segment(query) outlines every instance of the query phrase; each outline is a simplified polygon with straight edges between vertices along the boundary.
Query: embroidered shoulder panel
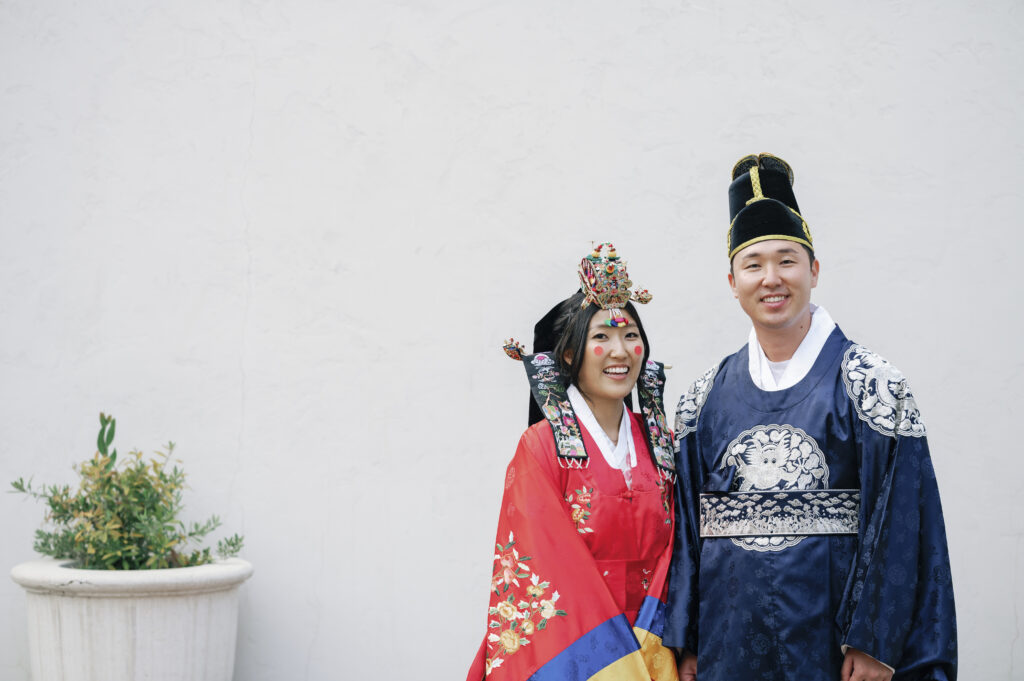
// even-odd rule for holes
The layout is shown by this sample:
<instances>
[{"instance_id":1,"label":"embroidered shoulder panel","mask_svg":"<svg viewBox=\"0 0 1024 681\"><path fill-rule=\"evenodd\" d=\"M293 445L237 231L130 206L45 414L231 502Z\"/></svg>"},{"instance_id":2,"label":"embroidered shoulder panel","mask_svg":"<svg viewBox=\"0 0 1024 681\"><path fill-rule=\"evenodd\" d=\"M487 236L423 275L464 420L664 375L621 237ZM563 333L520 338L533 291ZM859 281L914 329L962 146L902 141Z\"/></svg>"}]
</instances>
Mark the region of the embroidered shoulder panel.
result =
<instances>
[{"instance_id":1,"label":"embroidered shoulder panel","mask_svg":"<svg viewBox=\"0 0 1024 681\"><path fill-rule=\"evenodd\" d=\"M913 394L902 373L882 357L860 345L854 344L845 353L842 363L842 376L846 389L859 417L874 430L889 437L901 436L922 437L926 435L926 430L921 418Z\"/></svg>"},{"instance_id":2,"label":"embroidered shoulder panel","mask_svg":"<svg viewBox=\"0 0 1024 681\"><path fill-rule=\"evenodd\" d=\"M534 398L552 429L557 448L558 464L564 468L586 468L589 462L577 420L568 397L566 388L555 365L554 359L545 352L523 357L523 364L527 373Z\"/></svg>"},{"instance_id":3,"label":"embroidered shoulder panel","mask_svg":"<svg viewBox=\"0 0 1024 681\"><path fill-rule=\"evenodd\" d=\"M690 433L695 431L700 412L710 392L721 365L715 364L693 383L685 394L681 397L677 407L675 436L678 441Z\"/></svg>"},{"instance_id":4,"label":"embroidered shoulder panel","mask_svg":"<svg viewBox=\"0 0 1024 681\"><path fill-rule=\"evenodd\" d=\"M664 364L649 360L640 375L637 388L641 412L644 418L646 430L654 461L662 477L672 477L675 473L674 451L672 441L672 432L668 427L663 402L665 379Z\"/></svg>"},{"instance_id":5,"label":"embroidered shoulder panel","mask_svg":"<svg viewBox=\"0 0 1024 681\"><path fill-rule=\"evenodd\" d=\"M485 664L486 675L502 665L507 658L531 643L531 638L547 627L553 617L566 617L567 612L555 605L560 597L558 590L552 590L550 583L541 579L528 564L532 557L521 555L511 531L508 544L496 544L492 582L493 594L489 611L488 627L490 631L486 639L487 653Z\"/></svg>"}]
</instances>

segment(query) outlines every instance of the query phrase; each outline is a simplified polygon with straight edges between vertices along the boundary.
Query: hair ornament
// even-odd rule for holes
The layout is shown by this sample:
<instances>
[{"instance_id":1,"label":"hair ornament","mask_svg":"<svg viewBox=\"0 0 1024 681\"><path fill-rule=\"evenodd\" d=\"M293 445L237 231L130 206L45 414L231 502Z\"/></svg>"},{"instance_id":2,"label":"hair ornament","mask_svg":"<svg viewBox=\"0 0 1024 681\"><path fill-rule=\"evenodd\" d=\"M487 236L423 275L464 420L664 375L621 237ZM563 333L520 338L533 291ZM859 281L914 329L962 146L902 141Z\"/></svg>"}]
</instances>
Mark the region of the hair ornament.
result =
<instances>
[{"instance_id":1,"label":"hair ornament","mask_svg":"<svg viewBox=\"0 0 1024 681\"><path fill-rule=\"evenodd\" d=\"M641 304L649 303L653 296L645 288L630 292L632 282L629 278L625 262L618 255L613 244L607 241L596 246L591 253L582 260L579 267L581 290L585 296L581 308L591 303L609 312L609 319L604 322L606 326L615 327L625 326L628 322L622 309L631 300ZM606 246L608 251L602 253Z\"/></svg>"},{"instance_id":2,"label":"hair ornament","mask_svg":"<svg viewBox=\"0 0 1024 681\"><path fill-rule=\"evenodd\" d=\"M503 344L503 349L507 356L516 361L522 361L522 359L527 353L523 345L511 338Z\"/></svg>"}]
</instances>

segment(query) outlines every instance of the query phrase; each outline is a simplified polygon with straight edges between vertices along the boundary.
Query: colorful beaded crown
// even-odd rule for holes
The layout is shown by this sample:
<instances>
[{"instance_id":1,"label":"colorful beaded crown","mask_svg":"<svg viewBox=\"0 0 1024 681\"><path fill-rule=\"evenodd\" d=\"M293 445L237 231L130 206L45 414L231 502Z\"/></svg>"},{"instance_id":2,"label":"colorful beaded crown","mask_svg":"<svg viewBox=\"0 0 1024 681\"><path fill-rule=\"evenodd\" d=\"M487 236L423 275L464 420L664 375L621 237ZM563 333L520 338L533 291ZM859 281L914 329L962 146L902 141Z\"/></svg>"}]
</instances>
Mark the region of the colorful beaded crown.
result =
<instances>
[{"instance_id":1,"label":"colorful beaded crown","mask_svg":"<svg viewBox=\"0 0 1024 681\"><path fill-rule=\"evenodd\" d=\"M581 289L585 296L582 307L592 303L609 312L609 320L604 321L606 325L614 327L623 326L627 323L622 308L631 300L645 305L652 299L652 295L644 288L631 292L629 288L632 284L627 271L625 262L618 256L612 243L602 243L595 247L593 251L580 262L579 273ZM601 253L606 245L608 250L606 256Z\"/></svg>"}]
</instances>

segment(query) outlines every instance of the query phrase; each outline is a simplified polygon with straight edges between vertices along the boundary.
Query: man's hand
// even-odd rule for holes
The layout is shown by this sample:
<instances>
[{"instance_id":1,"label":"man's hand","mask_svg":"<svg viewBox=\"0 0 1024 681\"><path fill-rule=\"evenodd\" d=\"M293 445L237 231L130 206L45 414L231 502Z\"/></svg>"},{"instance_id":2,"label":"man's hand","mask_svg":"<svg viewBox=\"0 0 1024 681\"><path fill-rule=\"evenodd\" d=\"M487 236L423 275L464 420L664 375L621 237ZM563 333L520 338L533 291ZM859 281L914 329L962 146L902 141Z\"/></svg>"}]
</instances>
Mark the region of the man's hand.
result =
<instances>
[{"instance_id":1,"label":"man's hand","mask_svg":"<svg viewBox=\"0 0 1024 681\"><path fill-rule=\"evenodd\" d=\"M848 648L844 660L841 671L841 681L890 681L892 673L888 667L869 655L853 648Z\"/></svg>"},{"instance_id":2,"label":"man's hand","mask_svg":"<svg viewBox=\"0 0 1024 681\"><path fill-rule=\"evenodd\" d=\"M678 673L680 681L696 681L697 675L697 657L688 651L684 651L683 656L679 662L678 669Z\"/></svg>"}]
</instances>

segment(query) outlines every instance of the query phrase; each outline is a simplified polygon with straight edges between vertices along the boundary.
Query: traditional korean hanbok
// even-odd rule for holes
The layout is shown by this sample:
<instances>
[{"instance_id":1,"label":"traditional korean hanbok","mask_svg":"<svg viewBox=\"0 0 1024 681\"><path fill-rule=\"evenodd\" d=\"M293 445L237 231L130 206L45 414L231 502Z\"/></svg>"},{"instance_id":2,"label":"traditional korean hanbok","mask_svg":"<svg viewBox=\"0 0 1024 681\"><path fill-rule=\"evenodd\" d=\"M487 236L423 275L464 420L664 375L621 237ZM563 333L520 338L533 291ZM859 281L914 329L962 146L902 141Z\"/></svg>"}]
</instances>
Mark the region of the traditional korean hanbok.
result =
<instances>
[{"instance_id":1,"label":"traditional korean hanbok","mask_svg":"<svg viewBox=\"0 0 1024 681\"><path fill-rule=\"evenodd\" d=\"M696 651L700 681L771 680L836 681L848 646L863 651L895 670L895 680L954 680L957 652L954 603L943 518L925 430L912 393L903 375L882 357L848 339L819 307L801 349L816 342L801 378L787 388L767 390L755 384L758 345L753 332L749 344L707 371L682 397L676 419L678 487L677 530L664 635L665 644Z\"/></svg>"},{"instance_id":2,"label":"traditional korean hanbok","mask_svg":"<svg viewBox=\"0 0 1024 681\"><path fill-rule=\"evenodd\" d=\"M594 437L606 437L595 421L587 428L587 403L573 399L560 380L552 357L544 353L522 357L534 394L545 418L525 431L507 471L497 533L486 632L467 679L577 681L676 680L677 674L673 653L661 646L660 638L673 532L673 494L674 472L671 435L666 426L661 399L664 376L662 365L649 361L640 378L641 415L625 411L619 442L626 436L630 444L629 462L620 469L609 465Z\"/></svg>"}]
</instances>

